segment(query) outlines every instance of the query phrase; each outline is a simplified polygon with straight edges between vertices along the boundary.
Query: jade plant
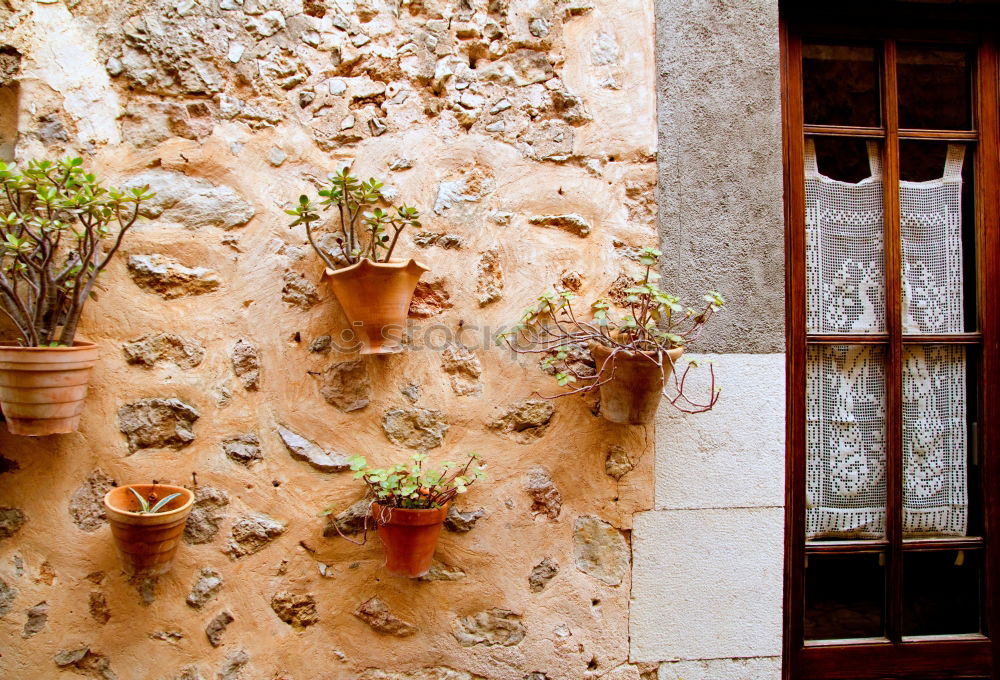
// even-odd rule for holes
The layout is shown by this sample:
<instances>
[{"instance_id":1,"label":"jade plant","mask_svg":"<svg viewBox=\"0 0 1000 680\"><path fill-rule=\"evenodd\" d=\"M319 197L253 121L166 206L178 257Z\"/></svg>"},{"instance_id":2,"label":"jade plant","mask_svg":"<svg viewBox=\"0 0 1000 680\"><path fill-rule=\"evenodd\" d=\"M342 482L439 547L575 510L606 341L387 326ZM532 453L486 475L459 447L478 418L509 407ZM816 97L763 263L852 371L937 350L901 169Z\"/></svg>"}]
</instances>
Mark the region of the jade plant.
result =
<instances>
[{"instance_id":1,"label":"jade plant","mask_svg":"<svg viewBox=\"0 0 1000 680\"><path fill-rule=\"evenodd\" d=\"M95 287L100 276L119 249L126 233L137 221L141 204L153 196L147 186L123 191L105 187L95 176L85 171L81 158L68 158L58 161L30 161L23 169L0 161L0 311L19 333L19 344L30 347L72 345L85 302L96 295Z\"/></svg>"},{"instance_id":2,"label":"jade plant","mask_svg":"<svg viewBox=\"0 0 1000 680\"><path fill-rule=\"evenodd\" d=\"M181 493L172 493L157 501L154 494L148 500L133 488L129 486L129 490L133 494L138 501L140 505L139 509L134 511L138 514L155 514L164 510L167 504L174 499L180 497Z\"/></svg>"},{"instance_id":3,"label":"jade plant","mask_svg":"<svg viewBox=\"0 0 1000 680\"><path fill-rule=\"evenodd\" d=\"M309 242L328 268L333 271L343 267L356 264L366 259L375 262L389 262L402 232L408 227L420 227L419 213L415 207L404 204L387 208L379 206L386 201L382 191L384 185L374 178L364 181L360 180L345 167L338 172L329 175L315 202L305 195L300 195L297 206L284 212L295 218L289 227L304 225ZM313 225L322 218L320 213L335 208L338 221L333 231L339 257L335 257L317 244Z\"/></svg>"},{"instance_id":4,"label":"jade plant","mask_svg":"<svg viewBox=\"0 0 1000 680\"><path fill-rule=\"evenodd\" d=\"M660 276L654 269L661 255L659 250L646 247L637 256L644 268L621 293L617 306L604 297L592 301L586 316L573 306L579 297L567 289L556 288L541 295L523 314L519 322L500 334L497 339L516 353L540 356L540 369L554 376L558 386L570 388L549 399L592 391L613 381L617 370L616 357L637 358L648 365L648 371L659 374L664 395L672 405L684 412L695 413L710 410L718 400L721 390L716 384L713 364L709 361L710 382L708 398L694 402L686 394L688 372L699 364L692 359L680 373L672 369L681 350L697 339L713 315L724 307L725 301L717 291L705 293L698 308L684 306L679 297L662 290L657 283ZM607 358L595 363L593 358L595 347L606 349ZM668 376L673 376L673 386L669 385Z\"/></svg>"}]
</instances>

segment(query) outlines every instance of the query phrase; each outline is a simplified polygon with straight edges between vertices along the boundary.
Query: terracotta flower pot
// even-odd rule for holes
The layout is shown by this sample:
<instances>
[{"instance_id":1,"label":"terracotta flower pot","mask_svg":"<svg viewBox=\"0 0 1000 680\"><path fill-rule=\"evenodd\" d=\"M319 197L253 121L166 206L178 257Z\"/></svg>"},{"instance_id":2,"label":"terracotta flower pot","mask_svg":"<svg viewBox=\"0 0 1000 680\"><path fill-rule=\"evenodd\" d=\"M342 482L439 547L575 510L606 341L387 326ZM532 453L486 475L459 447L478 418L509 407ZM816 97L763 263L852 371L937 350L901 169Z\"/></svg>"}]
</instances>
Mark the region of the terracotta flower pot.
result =
<instances>
[{"instance_id":1,"label":"terracotta flower pot","mask_svg":"<svg viewBox=\"0 0 1000 680\"><path fill-rule=\"evenodd\" d=\"M371 507L377 528L377 533L383 545L386 558L385 569L393 575L415 578L426 574L430 568L438 540L448 508L448 504L436 509L405 509L384 507L374 502Z\"/></svg>"},{"instance_id":2,"label":"terracotta flower pot","mask_svg":"<svg viewBox=\"0 0 1000 680\"><path fill-rule=\"evenodd\" d=\"M394 260L388 263L376 263L366 259L356 264L335 271L325 270L332 288L361 343L361 354L383 354L400 352L403 348L400 342L414 291L418 281L424 272L430 271L428 267L414 260Z\"/></svg>"},{"instance_id":3,"label":"terracotta flower pot","mask_svg":"<svg viewBox=\"0 0 1000 680\"><path fill-rule=\"evenodd\" d=\"M626 424L648 424L654 419L662 394L664 380L669 378L673 370L673 365L683 354L683 348L675 348L666 353L670 359L668 363L665 357L662 375L655 362L655 354L621 351L615 355L612 366L608 366L601 380L606 380L611 377L613 369L614 378L600 386L601 416L612 422ZM598 371L602 371L612 352L611 348L592 342L589 347Z\"/></svg>"},{"instance_id":4,"label":"terracotta flower pot","mask_svg":"<svg viewBox=\"0 0 1000 680\"><path fill-rule=\"evenodd\" d=\"M16 435L39 436L75 432L78 428L92 368L98 360L100 348L94 343L78 341L71 347L23 347L7 345L0 346L0 402L9 432Z\"/></svg>"},{"instance_id":5,"label":"terracotta flower pot","mask_svg":"<svg viewBox=\"0 0 1000 680\"><path fill-rule=\"evenodd\" d=\"M167 573L170 569L194 501L194 493L182 487L162 484L136 484L112 489L104 496L104 504L115 543L122 560L125 572L131 576L157 576ZM133 488L148 501L155 493L155 499L161 499L173 493L182 494L168 503L165 510L152 514L139 514L140 504L128 488Z\"/></svg>"}]
</instances>

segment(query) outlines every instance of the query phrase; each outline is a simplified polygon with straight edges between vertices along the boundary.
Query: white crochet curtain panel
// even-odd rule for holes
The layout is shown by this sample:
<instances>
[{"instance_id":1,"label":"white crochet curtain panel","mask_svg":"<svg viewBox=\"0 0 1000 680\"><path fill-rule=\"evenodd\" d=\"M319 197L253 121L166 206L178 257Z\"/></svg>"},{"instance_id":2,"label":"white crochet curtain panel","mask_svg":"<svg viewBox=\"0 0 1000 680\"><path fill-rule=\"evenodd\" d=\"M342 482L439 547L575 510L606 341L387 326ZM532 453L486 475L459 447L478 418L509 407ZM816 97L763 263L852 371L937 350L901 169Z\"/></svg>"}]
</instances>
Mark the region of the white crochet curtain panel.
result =
<instances>
[{"instance_id":1,"label":"white crochet curtain panel","mask_svg":"<svg viewBox=\"0 0 1000 680\"><path fill-rule=\"evenodd\" d=\"M886 478L885 431L885 353L882 347L859 345L811 346L807 361L807 483L806 528L808 538L883 538L885 534ZM871 176L857 183L842 182L819 174L813 141L806 140L806 220L807 326L810 333L877 333L886 331L883 208L883 183L878 143L868 142ZM965 353L961 347L906 345L903 362L903 530L905 535L965 535L967 514L966 399ZM964 146L950 145L942 179L900 183L901 230L903 262L903 333L947 333L964 331L962 299L961 180Z\"/></svg>"}]
</instances>

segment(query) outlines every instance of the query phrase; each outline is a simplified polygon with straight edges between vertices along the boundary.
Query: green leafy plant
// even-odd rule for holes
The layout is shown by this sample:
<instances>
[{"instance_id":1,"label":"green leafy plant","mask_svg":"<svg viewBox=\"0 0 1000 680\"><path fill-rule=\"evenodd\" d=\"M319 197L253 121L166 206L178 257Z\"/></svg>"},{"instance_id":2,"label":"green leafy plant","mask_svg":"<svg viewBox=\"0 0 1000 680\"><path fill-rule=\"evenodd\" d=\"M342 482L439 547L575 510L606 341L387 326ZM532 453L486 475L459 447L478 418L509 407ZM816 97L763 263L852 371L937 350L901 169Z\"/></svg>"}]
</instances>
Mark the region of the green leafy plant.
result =
<instances>
[{"instance_id":1,"label":"green leafy plant","mask_svg":"<svg viewBox=\"0 0 1000 680\"><path fill-rule=\"evenodd\" d=\"M153 492L148 500L137 492L134 487L129 487L129 491L133 494L140 504L140 508L134 512L138 514L155 514L164 510L166 505L174 499L182 495L179 493L172 493L157 501ZM151 501L154 504L150 505Z\"/></svg>"},{"instance_id":2,"label":"green leafy plant","mask_svg":"<svg viewBox=\"0 0 1000 680\"><path fill-rule=\"evenodd\" d=\"M664 392L671 404L685 412L693 413L710 410L718 400L721 389L715 385L714 367L709 363L711 379L708 401L694 402L685 395L687 372L698 364L691 360L682 372L672 371L674 389L669 394L665 367L673 365L668 351L687 346L698 338L713 315L724 307L725 301L718 292L708 291L698 309L684 306L678 297L661 289L657 282L661 276L654 270L662 253L658 250L648 247L639 252L639 261L645 268L624 291L623 306L619 311L604 297L591 302L589 317L583 317L574 309L575 293L565 289L556 289L539 296L534 304L525 310L519 322L498 335L497 340L517 353L543 355L539 367L554 376L558 385L572 388L556 397L591 391L613 379L614 356L623 353L637 354L650 360L650 370L659 371L664 377ZM599 372L589 357L589 343L595 343L611 349L610 356ZM589 358L582 362L581 355Z\"/></svg>"},{"instance_id":3,"label":"green leafy plant","mask_svg":"<svg viewBox=\"0 0 1000 680\"><path fill-rule=\"evenodd\" d=\"M60 161L31 161L22 169L0 161L0 311L18 329L20 344L33 347L71 345L86 301L95 295L94 289L99 276L119 249L126 232L136 223L141 203L154 195L145 187L132 189L126 192L104 187L94 175L85 171L81 158L67 158Z\"/></svg>"},{"instance_id":4,"label":"green leafy plant","mask_svg":"<svg viewBox=\"0 0 1000 680\"><path fill-rule=\"evenodd\" d=\"M295 218L289 227L304 224L309 242L330 270L355 264L365 259L377 262L389 262L402 232L408 227L420 227L419 213L414 207L404 204L386 209L378 205L384 201L382 182L372 178L365 182L350 174L349 168L345 168L329 176L315 203L305 195L300 195L297 206L284 212ZM316 244L313 224L321 219L320 213L335 208L339 218L339 230L335 229L335 239L345 266Z\"/></svg>"}]
</instances>

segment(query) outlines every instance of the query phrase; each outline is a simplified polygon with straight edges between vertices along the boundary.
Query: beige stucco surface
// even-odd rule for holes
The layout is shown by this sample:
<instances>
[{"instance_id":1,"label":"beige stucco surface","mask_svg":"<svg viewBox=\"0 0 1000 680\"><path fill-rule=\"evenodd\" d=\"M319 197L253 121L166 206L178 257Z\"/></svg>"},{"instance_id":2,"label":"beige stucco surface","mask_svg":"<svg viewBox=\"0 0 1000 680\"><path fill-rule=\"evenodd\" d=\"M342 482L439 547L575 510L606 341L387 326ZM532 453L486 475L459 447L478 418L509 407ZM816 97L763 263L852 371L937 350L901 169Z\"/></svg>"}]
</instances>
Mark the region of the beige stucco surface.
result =
<instances>
[{"instance_id":1,"label":"beige stucco surface","mask_svg":"<svg viewBox=\"0 0 1000 680\"><path fill-rule=\"evenodd\" d=\"M636 680L649 669L628 663L630 575L627 566L632 515L652 507L653 427L613 426L594 415L587 399L560 400L550 421L507 435L487 426L510 407L555 388L530 360L518 362L484 339L553 281L575 271L588 298L603 293L620 273L635 270L629 249L656 242L652 6L647 0L549 1L216 0L84 2L63 5L23 1L0 6L4 42L20 51L17 159L79 153L94 170L118 183L152 170L179 202L134 230L85 315L82 334L102 345L80 433L37 440L0 436L6 471L0 475L0 507L22 510L25 522L0 541L0 576L9 597L0 620L0 675L11 680L82 676L128 680L208 679L575 680L586 677ZM328 172L353 159L356 173L377 176L425 214L424 231L459 237L459 247L418 246L408 234L400 248L433 268L406 354L362 359L370 383L367 406L345 413L320 393L323 372L355 355L310 351L314 339L339 333L347 324L300 229L289 229L283 209ZM480 451L490 466L489 478L459 502L461 509L485 511L469 532L443 534L437 558L456 580L413 582L385 577L376 540L361 548L323 534L322 507L348 507L360 494L346 473L322 472L291 458L276 431L282 425L336 454L363 453L376 463L393 463L411 452L389 441L381 424L387 410L438 410L448 427L432 461ZM156 480L195 484L229 498L217 508L218 532L202 543L182 545L172 572L154 584L129 584L120 568L104 521L81 522L104 478L120 483ZM129 450L118 409L150 398L177 399L198 411L188 445ZM205 351L197 365L169 352L150 366L128 364L122 346L154 333L172 333ZM201 271L192 285L152 272L161 295L139 287L126 262L156 254ZM285 527L253 555L228 556L234 524L261 514ZM375 596L417 631L404 638L377 631L352 613ZM314 601L316 621L296 628L280 619L272 602L279 592ZM184 602L203 569L215 569L223 585L199 610ZM257 382L234 375L232 350L242 338L260 361ZM244 466L225 455L223 441L255 434L260 458ZM585 235L529 223L534 216L576 214L591 227ZM539 465L561 498L561 508L532 508ZM617 481L604 471L611 446L623 447L635 468ZM596 571L578 568L575 553L591 535L602 536ZM466 345L475 356L451 374L442 367L447 345ZM531 591L528 576L547 557L559 570L541 591ZM482 641L464 647L455 634L464 618L478 615ZM224 611L233 617L213 648L204 628ZM205 200L206 214L180 205L193 195Z\"/></svg>"}]
</instances>

